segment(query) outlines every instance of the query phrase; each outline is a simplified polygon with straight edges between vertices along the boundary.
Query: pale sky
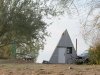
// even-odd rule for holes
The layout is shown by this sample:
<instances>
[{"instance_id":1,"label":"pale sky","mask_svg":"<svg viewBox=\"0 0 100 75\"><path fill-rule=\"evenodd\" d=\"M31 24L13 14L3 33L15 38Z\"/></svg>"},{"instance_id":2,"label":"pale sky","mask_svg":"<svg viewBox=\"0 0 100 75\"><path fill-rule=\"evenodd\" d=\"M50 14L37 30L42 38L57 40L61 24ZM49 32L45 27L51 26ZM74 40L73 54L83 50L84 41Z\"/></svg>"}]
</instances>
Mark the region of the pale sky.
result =
<instances>
[{"instance_id":1,"label":"pale sky","mask_svg":"<svg viewBox=\"0 0 100 75\"><path fill-rule=\"evenodd\" d=\"M46 22L50 22L53 21L53 24L51 25L47 28L48 32L52 33L51 34L51 37L47 37L46 40L46 42L44 50L42 50L39 52L39 56L38 57L37 62L40 63L44 60L50 61L48 60L50 59L52 54L54 51L54 50L56 47L60 39L63 32L67 29L73 43L74 47L77 47L75 46L76 42L76 37L78 40L78 53L77 51L78 55L84 52L85 49L86 51L89 47L85 42L83 38L81 32L81 28L83 27L81 27L79 19L76 17L68 17L66 13L65 15L58 17L54 17L54 18L50 20L46 20Z\"/></svg>"}]
</instances>

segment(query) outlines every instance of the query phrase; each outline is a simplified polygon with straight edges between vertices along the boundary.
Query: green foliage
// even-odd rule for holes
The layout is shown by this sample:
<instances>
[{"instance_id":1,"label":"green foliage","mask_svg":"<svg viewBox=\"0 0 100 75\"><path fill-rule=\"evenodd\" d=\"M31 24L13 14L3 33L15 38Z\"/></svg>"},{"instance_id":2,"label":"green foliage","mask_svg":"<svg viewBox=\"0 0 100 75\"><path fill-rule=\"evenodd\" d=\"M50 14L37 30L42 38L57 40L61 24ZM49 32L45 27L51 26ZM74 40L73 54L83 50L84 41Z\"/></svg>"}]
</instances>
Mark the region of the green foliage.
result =
<instances>
[{"instance_id":1,"label":"green foliage","mask_svg":"<svg viewBox=\"0 0 100 75\"><path fill-rule=\"evenodd\" d=\"M9 46L4 46L0 48L0 59L2 59L6 58L7 59L11 57L10 55L11 55L10 49L11 45L7 45Z\"/></svg>"},{"instance_id":2,"label":"green foliage","mask_svg":"<svg viewBox=\"0 0 100 75\"><path fill-rule=\"evenodd\" d=\"M34 51L35 57L36 58L38 54L38 50L42 49L45 41L45 36L47 36L47 30L46 32L47 25L42 19L42 14L37 11L39 11L39 7L38 9L35 1L34 3L32 0L1 0L0 5L0 50L2 50L1 46L2 47L4 47L10 45L15 41L15 43L17 47L18 48L26 50L29 52ZM11 47L10 48L11 50Z\"/></svg>"},{"instance_id":3,"label":"green foliage","mask_svg":"<svg viewBox=\"0 0 100 75\"><path fill-rule=\"evenodd\" d=\"M94 47L89 49L89 56L90 64L100 64L100 44L98 45L97 45Z\"/></svg>"},{"instance_id":4,"label":"green foliage","mask_svg":"<svg viewBox=\"0 0 100 75\"><path fill-rule=\"evenodd\" d=\"M67 6L67 3L74 1L72 0L62 0L64 1L60 0L56 1L50 0L0 0L0 48L1 52L3 47L6 52L6 50L5 46L6 47L10 45L10 47L8 47L8 53L10 53L11 55L10 49L12 49L12 44L16 44L16 48L22 50L22 52L32 53L30 52L32 52L35 59L36 59L37 55L38 55L38 51L43 48L45 41L45 36L49 35L48 34L46 30L46 29L48 25L43 21L43 17L48 17L50 15L55 16L63 13L64 9L61 8L65 7L63 5Z\"/></svg>"}]
</instances>

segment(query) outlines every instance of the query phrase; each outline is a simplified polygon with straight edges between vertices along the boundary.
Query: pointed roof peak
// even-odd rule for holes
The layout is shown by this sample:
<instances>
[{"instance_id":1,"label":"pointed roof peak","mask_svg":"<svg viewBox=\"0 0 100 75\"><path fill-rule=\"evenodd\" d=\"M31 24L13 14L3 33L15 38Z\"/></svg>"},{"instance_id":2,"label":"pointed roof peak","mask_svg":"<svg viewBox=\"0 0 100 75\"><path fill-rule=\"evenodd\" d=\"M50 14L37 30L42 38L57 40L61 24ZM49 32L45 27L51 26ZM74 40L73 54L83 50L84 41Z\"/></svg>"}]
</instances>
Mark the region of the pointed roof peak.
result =
<instances>
[{"instance_id":1,"label":"pointed roof peak","mask_svg":"<svg viewBox=\"0 0 100 75\"><path fill-rule=\"evenodd\" d=\"M64 30L63 35L66 34L68 34L68 30L66 28L65 31Z\"/></svg>"},{"instance_id":2,"label":"pointed roof peak","mask_svg":"<svg viewBox=\"0 0 100 75\"><path fill-rule=\"evenodd\" d=\"M68 32L68 30L66 28L64 32Z\"/></svg>"},{"instance_id":3,"label":"pointed roof peak","mask_svg":"<svg viewBox=\"0 0 100 75\"><path fill-rule=\"evenodd\" d=\"M62 34L62 35L59 41L58 46L69 47L73 47L73 44L69 34L67 30L67 28Z\"/></svg>"}]
</instances>

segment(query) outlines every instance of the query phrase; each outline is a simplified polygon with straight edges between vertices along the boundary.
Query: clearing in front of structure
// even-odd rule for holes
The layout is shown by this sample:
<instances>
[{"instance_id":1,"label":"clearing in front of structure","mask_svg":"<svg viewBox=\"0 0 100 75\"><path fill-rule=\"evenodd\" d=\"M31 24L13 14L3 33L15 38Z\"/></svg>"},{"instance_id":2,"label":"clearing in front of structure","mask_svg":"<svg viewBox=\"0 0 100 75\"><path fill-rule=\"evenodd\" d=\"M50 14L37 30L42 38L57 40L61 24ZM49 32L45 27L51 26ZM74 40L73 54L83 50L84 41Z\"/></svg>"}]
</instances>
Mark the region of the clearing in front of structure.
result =
<instances>
[{"instance_id":1,"label":"clearing in front of structure","mask_svg":"<svg viewBox=\"0 0 100 75\"><path fill-rule=\"evenodd\" d=\"M60 64L34 64L30 63L26 64L17 64L13 63L11 64L0 64L0 75L100 75L100 65L74 65Z\"/></svg>"}]
</instances>

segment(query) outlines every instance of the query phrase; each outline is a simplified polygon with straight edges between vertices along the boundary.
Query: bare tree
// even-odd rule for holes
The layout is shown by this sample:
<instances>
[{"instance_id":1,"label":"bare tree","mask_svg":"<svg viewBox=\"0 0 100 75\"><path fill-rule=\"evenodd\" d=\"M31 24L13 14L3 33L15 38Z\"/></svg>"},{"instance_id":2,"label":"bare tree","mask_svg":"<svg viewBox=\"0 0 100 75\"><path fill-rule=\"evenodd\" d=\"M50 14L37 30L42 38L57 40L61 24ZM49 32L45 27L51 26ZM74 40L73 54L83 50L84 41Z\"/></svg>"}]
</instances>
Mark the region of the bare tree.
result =
<instances>
[{"instance_id":1,"label":"bare tree","mask_svg":"<svg viewBox=\"0 0 100 75\"><path fill-rule=\"evenodd\" d=\"M91 42L91 43L98 39L99 39L100 33L100 0L91 0L88 5L88 9L89 7L88 11L89 10L87 14L87 18L86 16L84 23L83 24L84 31L83 35L86 41Z\"/></svg>"}]
</instances>

